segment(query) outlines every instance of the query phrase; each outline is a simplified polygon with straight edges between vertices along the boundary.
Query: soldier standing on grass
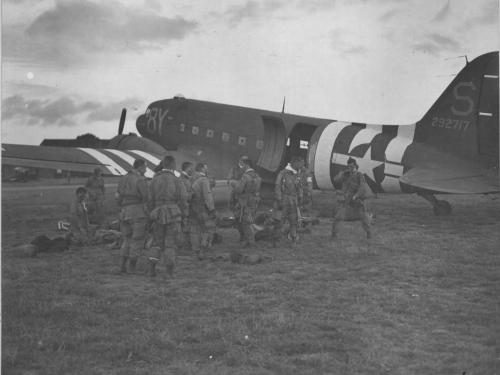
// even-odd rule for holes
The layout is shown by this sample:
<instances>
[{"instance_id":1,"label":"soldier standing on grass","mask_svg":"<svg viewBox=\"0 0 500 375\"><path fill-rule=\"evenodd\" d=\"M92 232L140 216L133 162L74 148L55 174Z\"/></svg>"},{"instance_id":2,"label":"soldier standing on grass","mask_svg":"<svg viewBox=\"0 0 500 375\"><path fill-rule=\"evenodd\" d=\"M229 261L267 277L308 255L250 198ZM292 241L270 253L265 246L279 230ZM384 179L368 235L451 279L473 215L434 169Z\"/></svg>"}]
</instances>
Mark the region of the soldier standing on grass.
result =
<instances>
[{"instance_id":1,"label":"soldier standing on grass","mask_svg":"<svg viewBox=\"0 0 500 375\"><path fill-rule=\"evenodd\" d=\"M70 213L71 217L70 221L71 235L71 242L78 246L87 245L89 244L89 225L87 204L87 200L88 196L87 191L84 187L78 187L76 190L76 197L72 202L70 206Z\"/></svg>"},{"instance_id":2,"label":"soldier standing on grass","mask_svg":"<svg viewBox=\"0 0 500 375\"><path fill-rule=\"evenodd\" d=\"M119 181L116 195L118 204L121 208L120 217L120 229L124 240L121 249L121 264L120 273L127 273L127 261L129 261L129 271L134 272L138 258L143 250L146 230L148 203L148 189L144 175L146 171L146 162L142 159L138 159L134 161L132 170Z\"/></svg>"},{"instance_id":3,"label":"soldier standing on grass","mask_svg":"<svg viewBox=\"0 0 500 375\"><path fill-rule=\"evenodd\" d=\"M212 243L212 239L215 232L216 224L216 212L210 182L207 176L208 168L203 162L196 165L191 187L192 195L190 206L190 217L191 229L190 233L191 241L191 246L196 253L199 260L205 259L206 252L210 247Z\"/></svg>"},{"instance_id":4,"label":"soldier standing on grass","mask_svg":"<svg viewBox=\"0 0 500 375\"><path fill-rule=\"evenodd\" d=\"M361 220L363 228L366 232L367 238L371 238L370 218L366 210L364 201L365 197L364 189L368 187L362 173L358 171L358 166L355 159L350 157L347 163L348 169L336 175L334 179L335 184L341 185L342 194L338 194L337 207L336 212L334 212L331 234L331 239L335 240L337 236L337 226L341 221L345 220L346 210L348 207L355 210L357 217Z\"/></svg>"},{"instance_id":5,"label":"soldier standing on grass","mask_svg":"<svg viewBox=\"0 0 500 375\"><path fill-rule=\"evenodd\" d=\"M301 213L305 211L310 212L312 208L312 192L313 188L312 183L312 179L311 175L309 171L305 165L305 161L301 157L300 161L298 173L300 184L300 188L302 192L302 198L300 206Z\"/></svg>"},{"instance_id":6,"label":"soldier standing on grass","mask_svg":"<svg viewBox=\"0 0 500 375\"><path fill-rule=\"evenodd\" d=\"M303 162L303 159L299 157L293 156L290 162L278 175L275 184L275 205L282 208L282 223L289 222L290 234L290 238L293 243L297 243L298 239L297 231L299 215L299 207L302 201L302 191L300 178L298 172Z\"/></svg>"},{"instance_id":7,"label":"soldier standing on grass","mask_svg":"<svg viewBox=\"0 0 500 375\"><path fill-rule=\"evenodd\" d=\"M245 170L241 167L245 161L249 159L247 155L243 155L238 159L238 164L231 169L227 177L227 184L230 185L232 180L239 181L243 174ZM233 187L232 189L231 187L229 200L228 207L232 212L237 212L236 207L238 203ZM240 236L240 242L243 242L245 237L241 227L239 225L237 228L239 232Z\"/></svg>"},{"instance_id":8,"label":"soldier standing on grass","mask_svg":"<svg viewBox=\"0 0 500 375\"><path fill-rule=\"evenodd\" d=\"M163 257L166 267L167 276L173 276L176 260L177 235L180 230L182 219L187 216L187 193L184 184L175 174L176 163L174 157L167 155L163 160L162 165L163 169L154 176L151 182L150 191L151 195L150 204L151 209L150 218L153 222L153 229L154 235L153 245L150 250L151 253L149 257L150 267L149 273L151 277L156 277L156 266L159 261Z\"/></svg>"},{"instance_id":9,"label":"soldier standing on grass","mask_svg":"<svg viewBox=\"0 0 500 375\"><path fill-rule=\"evenodd\" d=\"M188 161L183 163L181 169L182 169L180 179L184 185L187 193L187 203L189 206L192 196L192 186L191 188L193 177L193 163ZM190 250L191 249L190 232L190 222L188 217L186 217L182 220L181 227L181 231L179 232L178 241L180 247Z\"/></svg>"},{"instance_id":10,"label":"soldier standing on grass","mask_svg":"<svg viewBox=\"0 0 500 375\"><path fill-rule=\"evenodd\" d=\"M253 168L252 160L241 158L239 162L240 167L244 172L239 180L231 180L230 185L232 186L236 203L234 207L234 213L236 220L238 231L243 235L244 247L253 247L255 244L255 234L253 229L256 213L260 199L260 191L262 179Z\"/></svg>"},{"instance_id":11,"label":"soldier standing on grass","mask_svg":"<svg viewBox=\"0 0 500 375\"><path fill-rule=\"evenodd\" d=\"M105 191L104 180L102 176L102 172L100 168L95 168L93 174L88 179L85 186L87 188L89 196L89 214L91 218L91 221L96 223L100 226L102 226L104 221L105 216L104 209L104 203Z\"/></svg>"}]
</instances>

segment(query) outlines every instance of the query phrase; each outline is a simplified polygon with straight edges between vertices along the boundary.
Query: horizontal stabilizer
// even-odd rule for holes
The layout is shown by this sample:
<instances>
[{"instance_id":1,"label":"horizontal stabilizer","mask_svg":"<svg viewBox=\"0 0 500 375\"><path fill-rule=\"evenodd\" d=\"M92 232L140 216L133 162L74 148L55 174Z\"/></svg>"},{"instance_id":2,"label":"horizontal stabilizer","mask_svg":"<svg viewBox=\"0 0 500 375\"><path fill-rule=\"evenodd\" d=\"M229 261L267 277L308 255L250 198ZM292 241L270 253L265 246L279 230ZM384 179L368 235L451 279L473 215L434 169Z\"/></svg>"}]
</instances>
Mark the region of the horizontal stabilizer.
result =
<instances>
[{"instance_id":1,"label":"horizontal stabilizer","mask_svg":"<svg viewBox=\"0 0 500 375\"><path fill-rule=\"evenodd\" d=\"M496 193L500 192L498 177L490 175L481 170L468 168L450 170L434 169L417 167L410 170L400 177L400 182L415 188L430 191L437 193L464 194L477 194Z\"/></svg>"}]
</instances>

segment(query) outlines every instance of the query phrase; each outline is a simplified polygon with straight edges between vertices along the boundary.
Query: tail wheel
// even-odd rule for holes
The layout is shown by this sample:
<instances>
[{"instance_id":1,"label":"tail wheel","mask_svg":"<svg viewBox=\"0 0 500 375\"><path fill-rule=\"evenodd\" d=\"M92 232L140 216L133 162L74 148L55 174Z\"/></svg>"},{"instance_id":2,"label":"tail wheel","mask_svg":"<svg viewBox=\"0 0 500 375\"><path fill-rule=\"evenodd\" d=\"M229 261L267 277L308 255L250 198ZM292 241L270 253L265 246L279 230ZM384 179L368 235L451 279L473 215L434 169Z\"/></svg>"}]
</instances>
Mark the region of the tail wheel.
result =
<instances>
[{"instance_id":1,"label":"tail wheel","mask_svg":"<svg viewBox=\"0 0 500 375\"><path fill-rule=\"evenodd\" d=\"M437 200L436 205L435 204L433 208L435 216L445 216L450 214L452 210L452 208L448 201L442 200Z\"/></svg>"}]
</instances>

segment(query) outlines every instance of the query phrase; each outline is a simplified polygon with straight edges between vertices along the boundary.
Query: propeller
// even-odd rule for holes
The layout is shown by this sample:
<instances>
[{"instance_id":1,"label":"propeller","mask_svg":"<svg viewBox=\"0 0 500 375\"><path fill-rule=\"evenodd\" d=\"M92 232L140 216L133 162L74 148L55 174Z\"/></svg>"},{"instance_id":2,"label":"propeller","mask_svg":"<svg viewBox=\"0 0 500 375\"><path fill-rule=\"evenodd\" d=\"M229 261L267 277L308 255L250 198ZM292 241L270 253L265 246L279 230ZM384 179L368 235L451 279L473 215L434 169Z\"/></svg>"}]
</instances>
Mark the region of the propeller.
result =
<instances>
[{"instance_id":1,"label":"propeller","mask_svg":"<svg viewBox=\"0 0 500 375\"><path fill-rule=\"evenodd\" d=\"M118 131L118 135L121 135L123 132L125 123L126 115L127 111L126 108L123 108L121 114L120 118Z\"/></svg>"}]
</instances>

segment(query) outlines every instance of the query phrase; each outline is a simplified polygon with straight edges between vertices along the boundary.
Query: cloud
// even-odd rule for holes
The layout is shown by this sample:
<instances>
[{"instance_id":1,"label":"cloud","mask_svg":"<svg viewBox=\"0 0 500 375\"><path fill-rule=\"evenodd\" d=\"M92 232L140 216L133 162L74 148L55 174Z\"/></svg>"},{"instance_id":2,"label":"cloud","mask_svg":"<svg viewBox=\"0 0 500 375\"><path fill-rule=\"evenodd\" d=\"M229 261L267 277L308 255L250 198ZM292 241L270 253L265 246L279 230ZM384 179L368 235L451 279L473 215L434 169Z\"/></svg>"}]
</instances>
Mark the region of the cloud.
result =
<instances>
[{"instance_id":1,"label":"cloud","mask_svg":"<svg viewBox=\"0 0 500 375\"><path fill-rule=\"evenodd\" d=\"M74 99L68 96L64 96L54 100L48 99L28 99L21 95L14 95L4 99L2 103L2 114L3 120L7 122L12 121L20 122L32 126L72 126L77 125L81 120L81 115L86 115L87 120L91 122L100 121L107 121L117 119L119 116L121 108L141 104L140 100L132 98L117 102L112 102L104 104L93 101L88 101L79 103Z\"/></svg>"},{"instance_id":2,"label":"cloud","mask_svg":"<svg viewBox=\"0 0 500 375\"><path fill-rule=\"evenodd\" d=\"M378 19L382 22L386 22L390 20L395 17L399 12L400 14L400 10L396 9L392 9L392 10L387 11L381 15Z\"/></svg>"},{"instance_id":3,"label":"cloud","mask_svg":"<svg viewBox=\"0 0 500 375\"><path fill-rule=\"evenodd\" d=\"M446 4L443 7L435 16L433 19L433 21L438 21L436 22L443 21L448 18L449 15L451 11L450 0L447 0Z\"/></svg>"},{"instance_id":4,"label":"cloud","mask_svg":"<svg viewBox=\"0 0 500 375\"><path fill-rule=\"evenodd\" d=\"M59 91L57 87L34 83L20 81L8 80L3 80L3 92L4 96L17 94L20 95L27 94L33 96L33 95L46 97Z\"/></svg>"},{"instance_id":5,"label":"cloud","mask_svg":"<svg viewBox=\"0 0 500 375\"><path fill-rule=\"evenodd\" d=\"M246 20L251 20L260 19L268 16L280 8L285 5L285 3L277 0L260 1L254 0L248 0L247 2L241 5L234 5L230 7L226 10L224 14L228 19L231 24L238 24Z\"/></svg>"},{"instance_id":6,"label":"cloud","mask_svg":"<svg viewBox=\"0 0 500 375\"><path fill-rule=\"evenodd\" d=\"M367 52L367 48L364 46L353 40L353 35L348 34L348 33L345 29L337 28L332 30L330 34L330 40L333 48L338 54L345 55L361 54Z\"/></svg>"},{"instance_id":7,"label":"cloud","mask_svg":"<svg viewBox=\"0 0 500 375\"><path fill-rule=\"evenodd\" d=\"M438 55L443 52L456 51L460 49L460 43L453 39L449 37L435 33L427 34L424 41L415 44L411 47L416 51L419 51L424 53L428 53L432 55Z\"/></svg>"},{"instance_id":8,"label":"cloud","mask_svg":"<svg viewBox=\"0 0 500 375\"><path fill-rule=\"evenodd\" d=\"M87 119L92 122L95 121L110 121L118 119L122 108L126 108L131 109L139 107L143 103L135 98L129 98L118 102L109 103L105 105L99 107L93 111L88 114Z\"/></svg>"},{"instance_id":9,"label":"cloud","mask_svg":"<svg viewBox=\"0 0 500 375\"><path fill-rule=\"evenodd\" d=\"M328 10L334 8L336 5L336 0L299 0L298 5L301 8L305 9L306 11L313 12L319 12Z\"/></svg>"},{"instance_id":10,"label":"cloud","mask_svg":"<svg viewBox=\"0 0 500 375\"><path fill-rule=\"evenodd\" d=\"M86 0L81 1L71 0L58 0L54 7L43 12L31 22L27 28L21 25L10 25L6 28L4 38L4 52L7 58L11 58L15 60L36 61L58 66L75 64L86 61L88 56L99 53L134 51L138 52L147 49L158 48L166 45L173 40L181 40L196 29L196 23L180 17L170 18L159 15L149 10L131 8L114 1L97 3Z\"/></svg>"},{"instance_id":11,"label":"cloud","mask_svg":"<svg viewBox=\"0 0 500 375\"><path fill-rule=\"evenodd\" d=\"M494 24L498 25L499 19L499 4L496 0L494 1L490 1L485 4L481 9L478 15L474 15L467 20L466 25L468 27L475 27Z\"/></svg>"}]
</instances>

